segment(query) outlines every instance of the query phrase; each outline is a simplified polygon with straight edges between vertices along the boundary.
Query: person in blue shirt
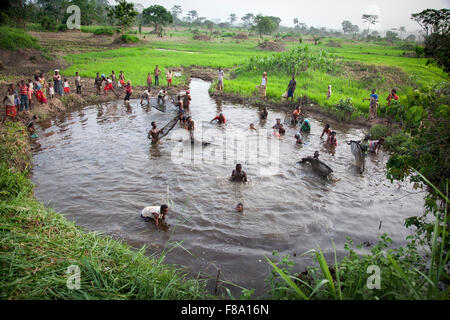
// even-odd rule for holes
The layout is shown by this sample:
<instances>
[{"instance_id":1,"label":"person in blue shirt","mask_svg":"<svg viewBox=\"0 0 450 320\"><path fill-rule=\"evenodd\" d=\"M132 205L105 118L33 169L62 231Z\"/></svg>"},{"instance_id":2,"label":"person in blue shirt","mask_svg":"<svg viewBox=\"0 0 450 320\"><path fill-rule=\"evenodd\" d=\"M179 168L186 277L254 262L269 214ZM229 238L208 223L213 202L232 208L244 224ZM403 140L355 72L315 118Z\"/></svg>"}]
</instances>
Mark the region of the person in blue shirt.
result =
<instances>
[{"instance_id":1,"label":"person in blue shirt","mask_svg":"<svg viewBox=\"0 0 450 320\"><path fill-rule=\"evenodd\" d=\"M370 98L365 98L364 97L363 102L369 99L370 103L369 120L373 120L376 117L378 105L378 100L379 98L377 94L375 89L373 89Z\"/></svg>"}]
</instances>

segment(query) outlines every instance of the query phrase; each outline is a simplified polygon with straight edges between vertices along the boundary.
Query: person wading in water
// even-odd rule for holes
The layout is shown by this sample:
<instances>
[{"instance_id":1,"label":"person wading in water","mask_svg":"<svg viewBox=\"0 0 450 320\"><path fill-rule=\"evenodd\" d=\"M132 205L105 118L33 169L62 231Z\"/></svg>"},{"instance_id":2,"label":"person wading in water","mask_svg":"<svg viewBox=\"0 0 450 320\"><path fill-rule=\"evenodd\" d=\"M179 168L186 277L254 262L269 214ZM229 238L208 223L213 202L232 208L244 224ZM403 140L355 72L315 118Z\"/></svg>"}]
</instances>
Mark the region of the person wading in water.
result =
<instances>
[{"instance_id":1,"label":"person wading in water","mask_svg":"<svg viewBox=\"0 0 450 320\"><path fill-rule=\"evenodd\" d=\"M232 172L230 179L231 181L240 182L244 182L244 183L248 181L246 172L242 170L242 166L241 164L237 164L235 169Z\"/></svg>"}]
</instances>

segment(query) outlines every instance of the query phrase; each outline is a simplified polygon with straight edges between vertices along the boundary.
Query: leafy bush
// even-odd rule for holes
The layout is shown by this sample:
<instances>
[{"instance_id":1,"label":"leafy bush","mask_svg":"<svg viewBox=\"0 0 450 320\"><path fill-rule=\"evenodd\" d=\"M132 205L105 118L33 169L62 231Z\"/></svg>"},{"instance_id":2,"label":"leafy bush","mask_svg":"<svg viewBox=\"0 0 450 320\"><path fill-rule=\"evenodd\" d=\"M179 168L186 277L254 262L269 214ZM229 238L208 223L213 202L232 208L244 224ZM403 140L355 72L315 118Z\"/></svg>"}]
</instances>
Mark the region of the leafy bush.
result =
<instances>
[{"instance_id":1,"label":"leafy bush","mask_svg":"<svg viewBox=\"0 0 450 320\"><path fill-rule=\"evenodd\" d=\"M388 134L388 129L386 126L379 124L378 125L374 125L370 130L370 132L371 138L376 140L383 137L384 139Z\"/></svg>"},{"instance_id":2,"label":"leafy bush","mask_svg":"<svg viewBox=\"0 0 450 320\"><path fill-rule=\"evenodd\" d=\"M333 107L334 110L341 111L347 113L351 113L357 110L353 103L351 98L347 97L349 98L341 98L339 102L340 103L335 104Z\"/></svg>"},{"instance_id":3,"label":"leafy bush","mask_svg":"<svg viewBox=\"0 0 450 320\"><path fill-rule=\"evenodd\" d=\"M3 26L4 27L0 27L0 48L5 49L11 50L15 50L19 48L27 48L40 49L39 40L26 33L21 29L12 28Z\"/></svg>"},{"instance_id":4,"label":"leafy bush","mask_svg":"<svg viewBox=\"0 0 450 320\"><path fill-rule=\"evenodd\" d=\"M421 46L417 46L414 48L414 52L415 51L417 55L421 56L424 55L424 48Z\"/></svg>"},{"instance_id":5,"label":"leafy bush","mask_svg":"<svg viewBox=\"0 0 450 320\"><path fill-rule=\"evenodd\" d=\"M95 35L107 35L112 36L114 33L113 29L109 28L100 28L96 29L93 33Z\"/></svg>"},{"instance_id":6,"label":"leafy bush","mask_svg":"<svg viewBox=\"0 0 450 320\"><path fill-rule=\"evenodd\" d=\"M233 32L224 32L220 35L223 37L234 37L235 35L235 33Z\"/></svg>"},{"instance_id":7,"label":"leafy bush","mask_svg":"<svg viewBox=\"0 0 450 320\"><path fill-rule=\"evenodd\" d=\"M120 37L120 40L125 43L135 43L139 41L139 38L138 37L126 34Z\"/></svg>"},{"instance_id":8,"label":"leafy bush","mask_svg":"<svg viewBox=\"0 0 450 320\"><path fill-rule=\"evenodd\" d=\"M298 47L285 52L275 53L265 56L252 56L245 65L244 68L249 71L260 71L283 72L289 74L310 68L314 70L320 70L328 72L336 71L337 62L335 57L324 50L320 50L319 52L312 51L307 45L303 47Z\"/></svg>"},{"instance_id":9,"label":"leafy bush","mask_svg":"<svg viewBox=\"0 0 450 320\"><path fill-rule=\"evenodd\" d=\"M66 24L59 24L58 26L57 24L56 31L61 32L67 31L68 29Z\"/></svg>"}]
</instances>

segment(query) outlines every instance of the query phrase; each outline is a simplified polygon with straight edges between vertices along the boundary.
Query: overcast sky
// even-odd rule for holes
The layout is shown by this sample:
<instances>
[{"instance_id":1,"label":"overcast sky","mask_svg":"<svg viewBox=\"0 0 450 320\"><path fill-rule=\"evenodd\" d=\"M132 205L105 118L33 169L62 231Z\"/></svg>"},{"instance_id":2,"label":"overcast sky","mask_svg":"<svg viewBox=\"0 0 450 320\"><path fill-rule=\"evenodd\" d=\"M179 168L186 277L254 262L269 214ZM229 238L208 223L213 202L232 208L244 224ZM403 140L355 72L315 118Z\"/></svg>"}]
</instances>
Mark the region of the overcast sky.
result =
<instances>
[{"instance_id":1,"label":"overcast sky","mask_svg":"<svg viewBox=\"0 0 450 320\"><path fill-rule=\"evenodd\" d=\"M196 10L200 17L205 17L211 19L218 18L222 21L226 21L230 13L236 13L239 23L241 17L247 13L277 16L282 19L281 24L285 26L293 26L293 19L297 18L309 26L341 29L341 21L348 20L362 28L367 26L362 23L361 16L365 13L378 13L381 22L376 27L370 29L387 30L401 26L405 26L408 31L414 31L419 29L417 24L409 19L412 14L427 8L441 9L450 7L450 0L337 0L333 1L329 0L212 0L167 0L163 1L155 0L131 0L135 3L140 3L146 7L155 4L159 4L170 10L175 5L180 5L183 10L183 17L189 10Z\"/></svg>"}]
</instances>

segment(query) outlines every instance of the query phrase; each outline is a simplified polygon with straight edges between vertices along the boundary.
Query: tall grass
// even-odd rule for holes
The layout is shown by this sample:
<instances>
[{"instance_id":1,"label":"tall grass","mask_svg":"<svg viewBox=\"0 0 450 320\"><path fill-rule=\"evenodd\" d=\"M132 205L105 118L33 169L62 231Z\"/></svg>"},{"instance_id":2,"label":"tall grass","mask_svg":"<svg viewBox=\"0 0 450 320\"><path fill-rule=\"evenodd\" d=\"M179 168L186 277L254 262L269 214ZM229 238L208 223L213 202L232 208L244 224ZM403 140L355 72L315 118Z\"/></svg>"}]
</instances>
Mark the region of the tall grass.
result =
<instances>
[{"instance_id":1,"label":"tall grass","mask_svg":"<svg viewBox=\"0 0 450 320\"><path fill-rule=\"evenodd\" d=\"M40 49L39 41L35 38L28 34L23 31L23 29L13 28L4 26L0 26L0 48L10 50L15 50L21 48Z\"/></svg>"}]
</instances>

